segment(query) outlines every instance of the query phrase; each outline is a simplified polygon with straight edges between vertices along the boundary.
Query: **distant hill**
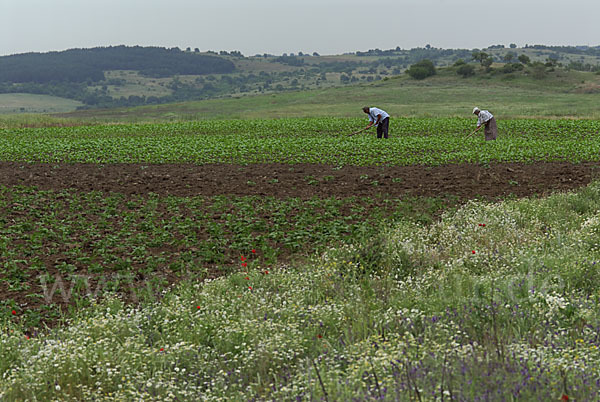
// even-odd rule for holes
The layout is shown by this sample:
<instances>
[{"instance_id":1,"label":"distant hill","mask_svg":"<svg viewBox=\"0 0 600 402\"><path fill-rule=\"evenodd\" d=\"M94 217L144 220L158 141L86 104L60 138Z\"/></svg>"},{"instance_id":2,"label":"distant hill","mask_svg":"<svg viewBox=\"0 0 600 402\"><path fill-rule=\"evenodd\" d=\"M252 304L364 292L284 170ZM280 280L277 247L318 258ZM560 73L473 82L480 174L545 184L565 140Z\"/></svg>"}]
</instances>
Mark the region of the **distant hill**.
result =
<instances>
[{"instance_id":1,"label":"distant hill","mask_svg":"<svg viewBox=\"0 0 600 402\"><path fill-rule=\"evenodd\" d=\"M529 45L519 48L516 44L490 46L484 49L442 49L429 46L408 49L396 48L385 50L373 49L342 54L322 56L317 53L285 53L279 56L268 54L245 56L238 51L201 52L190 48L183 50L176 48L114 46L43 53L31 53L0 57L0 94L26 94L45 95L77 101L80 109L127 107L243 96L247 95L339 87L380 81L401 76L413 65L423 60L429 60L438 68L455 66L465 63L464 72L488 76L499 73L509 79L511 74L528 66L525 72L543 77L546 68L594 72L600 71L600 46L559 46Z\"/></svg>"},{"instance_id":2,"label":"distant hill","mask_svg":"<svg viewBox=\"0 0 600 402\"><path fill-rule=\"evenodd\" d=\"M134 70L145 76L156 77L166 77L180 74L193 75L216 74L232 73L235 69L234 64L229 60L219 57L186 52L176 49L169 49L157 47L138 47L117 46L113 47L101 47L89 49L73 49L61 52L39 53L29 53L0 57L0 82L25 83L76 82L96 82L104 80L104 72L112 70Z\"/></svg>"}]
</instances>

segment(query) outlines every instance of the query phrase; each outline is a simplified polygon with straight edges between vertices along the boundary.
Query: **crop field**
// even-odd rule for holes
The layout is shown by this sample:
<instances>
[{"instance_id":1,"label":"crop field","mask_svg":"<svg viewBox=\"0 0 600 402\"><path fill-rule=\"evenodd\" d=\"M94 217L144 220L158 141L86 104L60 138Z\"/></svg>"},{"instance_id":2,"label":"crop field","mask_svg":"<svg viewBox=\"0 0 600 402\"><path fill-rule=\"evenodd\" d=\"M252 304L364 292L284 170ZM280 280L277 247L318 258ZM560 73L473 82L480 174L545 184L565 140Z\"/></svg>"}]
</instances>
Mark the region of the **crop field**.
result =
<instances>
[{"instance_id":1,"label":"crop field","mask_svg":"<svg viewBox=\"0 0 600 402\"><path fill-rule=\"evenodd\" d=\"M594 400L600 391L600 189L600 120L526 119L498 120L499 140L485 143L482 133L468 138L476 120L459 118L392 118L389 140L377 139L373 133L348 135L365 126L365 119L321 118L284 118L0 129L0 400L527 400Z\"/></svg>"}]
</instances>

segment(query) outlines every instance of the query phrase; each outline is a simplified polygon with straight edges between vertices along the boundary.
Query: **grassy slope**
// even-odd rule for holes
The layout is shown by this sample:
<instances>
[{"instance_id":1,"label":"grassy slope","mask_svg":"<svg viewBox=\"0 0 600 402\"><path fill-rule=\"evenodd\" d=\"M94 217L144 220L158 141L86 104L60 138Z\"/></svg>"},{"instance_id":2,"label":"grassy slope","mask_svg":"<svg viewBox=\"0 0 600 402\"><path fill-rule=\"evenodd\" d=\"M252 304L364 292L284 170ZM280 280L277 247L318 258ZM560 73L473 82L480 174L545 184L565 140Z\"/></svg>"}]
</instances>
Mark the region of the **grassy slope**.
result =
<instances>
[{"instance_id":1,"label":"grassy slope","mask_svg":"<svg viewBox=\"0 0 600 402\"><path fill-rule=\"evenodd\" d=\"M68 99L45 95L25 94L0 94L0 114L24 113L61 113L73 111L78 107L84 105L80 102Z\"/></svg>"},{"instance_id":2,"label":"grassy slope","mask_svg":"<svg viewBox=\"0 0 600 402\"><path fill-rule=\"evenodd\" d=\"M583 118L600 118L600 110L596 107L600 101L600 91L594 91L600 84L600 76L590 73L558 71L550 72L544 79L536 79L529 75L520 73L508 75L500 74L493 76L480 74L468 79L459 78L452 69L446 69L434 77L421 81L415 81L404 75L371 84L350 85L345 87L220 99L124 109L94 110L70 113L62 116L80 119L93 119L113 121L130 121L219 118L268 118L318 116L354 117L362 115L360 108L364 105L378 105L394 116L468 116L474 104L492 110L499 118L516 117L548 117L565 116Z\"/></svg>"}]
</instances>

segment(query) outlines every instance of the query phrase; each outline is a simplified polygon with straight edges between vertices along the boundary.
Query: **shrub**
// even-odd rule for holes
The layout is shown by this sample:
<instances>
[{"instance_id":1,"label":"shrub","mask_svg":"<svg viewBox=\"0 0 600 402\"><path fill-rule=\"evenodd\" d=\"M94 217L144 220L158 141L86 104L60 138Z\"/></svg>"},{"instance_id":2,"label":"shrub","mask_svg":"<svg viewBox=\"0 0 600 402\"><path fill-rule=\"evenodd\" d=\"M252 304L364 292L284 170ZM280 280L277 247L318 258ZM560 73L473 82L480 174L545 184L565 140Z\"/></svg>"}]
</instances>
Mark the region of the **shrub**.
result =
<instances>
[{"instance_id":1,"label":"shrub","mask_svg":"<svg viewBox=\"0 0 600 402\"><path fill-rule=\"evenodd\" d=\"M521 54L523 55L518 56L518 59L520 63L524 64L528 64L530 63L530 59L527 55Z\"/></svg>"},{"instance_id":2,"label":"shrub","mask_svg":"<svg viewBox=\"0 0 600 402\"><path fill-rule=\"evenodd\" d=\"M473 65L466 64L462 64L457 70L457 73L465 78L466 78L475 74L475 69Z\"/></svg>"},{"instance_id":3,"label":"shrub","mask_svg":"<svg viewBox=\"0 0 600 402\"><path fill-rule=\"evenodd\" d=\"M518 63L507 63L502 67L501 72L504 73L511 73L516 71L520 71L524 69L524 67L522 64Z\"/></svg>"},{"instance_id":4,"label":"shrub","mask_svg":"<svg viewBox=\"0 0 600 402\"><path fill-rule=\"evenodd\" d=\"M406 71L412 78L420 80L436 74L435 65L434 67L433 62L427 59L424 59L415 64L411 65Z\"/></svg>"}]
</instances>

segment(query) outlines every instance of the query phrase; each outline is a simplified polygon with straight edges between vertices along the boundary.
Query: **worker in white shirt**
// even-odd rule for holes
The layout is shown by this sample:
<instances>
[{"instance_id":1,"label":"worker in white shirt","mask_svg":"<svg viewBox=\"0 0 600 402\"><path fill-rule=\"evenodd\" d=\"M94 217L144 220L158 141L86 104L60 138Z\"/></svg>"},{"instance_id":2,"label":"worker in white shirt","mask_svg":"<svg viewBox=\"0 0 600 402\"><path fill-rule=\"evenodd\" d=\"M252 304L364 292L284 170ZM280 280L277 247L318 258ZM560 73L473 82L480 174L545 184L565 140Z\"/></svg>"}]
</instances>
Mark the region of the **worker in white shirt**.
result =
<instances>
[{"instance_id":1,"label":"worker in white shirt","mask_svg":"<svg viewBox=\"0 0 600 402\"><path fill-rule=\"evenodd\" d=\"M489 111L485 110L480 110L477 106L473 110L473 114L478 115L477 129L473 133L473 134L480 130L482 126L486 126L484 132L486 141L495 140L497 136L497 126L496 121L493 115Z\"/></svg>"},{"instance_id":2,"label":"worker in white shirt","mask_svg":"<svg viewBox=\"0 0 600 402\"><path fill-rule=\"evenodd\" d=\"M363 107L363 112L369 115L369 119L370 121L368 125L364 130L368 129L374 125L377 127L377 138L382 138L382 136L386 139L388 139L389 121L389 114L382 110L378 108L374 107L368 107Z\"/></svg>"}]
</instances>

